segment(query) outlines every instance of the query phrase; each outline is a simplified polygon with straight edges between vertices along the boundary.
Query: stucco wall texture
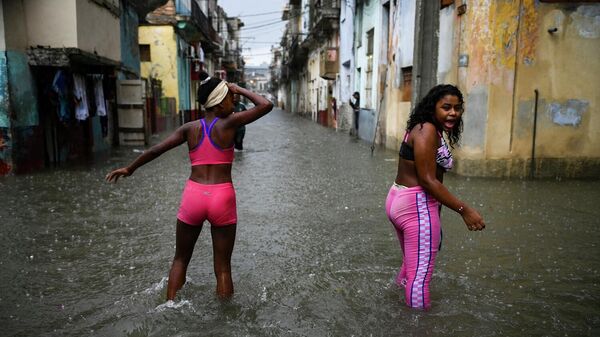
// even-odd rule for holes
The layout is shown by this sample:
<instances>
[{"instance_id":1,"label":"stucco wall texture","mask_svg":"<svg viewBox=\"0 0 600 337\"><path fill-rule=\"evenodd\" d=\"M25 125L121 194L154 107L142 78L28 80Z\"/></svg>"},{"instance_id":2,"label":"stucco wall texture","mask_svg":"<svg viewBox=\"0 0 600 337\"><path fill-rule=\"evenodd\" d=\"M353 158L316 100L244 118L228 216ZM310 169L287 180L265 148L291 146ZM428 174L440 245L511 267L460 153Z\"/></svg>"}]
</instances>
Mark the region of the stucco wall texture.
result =
<instances>
[{"instance_id":1,"label":"stucco wall texture","mask_svg":"<svg viewBox=\"0 0 600 337\"><path fill-rule=\"evenodd\" d=\"M458 174L489 176L525 176L533 174L537 176L600 177L600 117L600 75L600 4L558 4L542 3L536 0L506 1L477 0L469 2L467 12L454 20L451 34L440 32L441 38L453 37L452 67L440 67L439 82L457 83L467 98L462 146L456 151L459 158L457 170ZM459 66L459 57L469 61Z\"/></svg>"},{"instance_id":2,"label":"stucco wall texture","mask_svg":"<svg viewBox=\"0 0 600 337\"><path fill-rule=\"evenodd\" d=\"M141 62L141 76L145 78L153 78L161 80L163 93L164 97L172 97L176 99L176 106L179 107L179 96L177 58L177 42L175 33L172 26L140 26L138 31L139 37L139 43L150 45L151 62Z\"/></svg>"}]
</instances>

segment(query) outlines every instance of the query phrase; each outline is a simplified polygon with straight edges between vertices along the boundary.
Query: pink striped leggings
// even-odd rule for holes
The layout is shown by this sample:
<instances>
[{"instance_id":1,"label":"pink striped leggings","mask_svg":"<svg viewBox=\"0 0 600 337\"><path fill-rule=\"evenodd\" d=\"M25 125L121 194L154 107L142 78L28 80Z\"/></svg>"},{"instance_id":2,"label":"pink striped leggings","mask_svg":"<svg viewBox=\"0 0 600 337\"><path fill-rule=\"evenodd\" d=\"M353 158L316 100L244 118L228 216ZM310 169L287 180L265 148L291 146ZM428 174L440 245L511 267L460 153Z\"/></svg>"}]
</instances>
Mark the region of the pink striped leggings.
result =
<instances>
[{"instance_id":1,"label":"pink striped leggings","mask_svg":"<svg viewBox=\"0 0 600 337\"><path fill-rule=\"evenodd\" d=\"M429 287L440 240L440 229L439 202L426 193L422 187L418 186L408 188L395 185L389 191L386 202L386 214L395 227L403 255L402 265L395 282L400 286L405 288L405 300L408 307L428 309L431 305Z\"/></svg>"}]
</instances>

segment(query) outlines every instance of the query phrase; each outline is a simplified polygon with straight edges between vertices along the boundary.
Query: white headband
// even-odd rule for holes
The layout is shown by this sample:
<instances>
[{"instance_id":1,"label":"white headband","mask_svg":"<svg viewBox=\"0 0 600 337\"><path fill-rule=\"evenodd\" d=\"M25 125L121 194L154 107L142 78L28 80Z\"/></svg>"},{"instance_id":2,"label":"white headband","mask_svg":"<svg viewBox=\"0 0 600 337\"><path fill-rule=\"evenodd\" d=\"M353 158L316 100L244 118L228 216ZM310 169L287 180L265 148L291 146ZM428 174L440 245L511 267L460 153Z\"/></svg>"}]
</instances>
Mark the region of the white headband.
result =
<instances>
[{"instance_id":1,"label":"white headband","mask_svg":"<svg viewBox=\"0 0 600 337\"><path fill-rule=\"evenodd\" d=\"M205 104L204 105L205 108L210 108L222 102L229 90L226 81L221 81L209 95Z\"/></svg>"},{"instance_id":2,"label":"white headband","mask_svg":"<svg viewBox=\"0 0 600 337\"><path fill-rule=\"evenodd\" d=\"M210 76L200 82L200 85L203 85L207 83L211 78Z\"/></svg>"}]
</instances>

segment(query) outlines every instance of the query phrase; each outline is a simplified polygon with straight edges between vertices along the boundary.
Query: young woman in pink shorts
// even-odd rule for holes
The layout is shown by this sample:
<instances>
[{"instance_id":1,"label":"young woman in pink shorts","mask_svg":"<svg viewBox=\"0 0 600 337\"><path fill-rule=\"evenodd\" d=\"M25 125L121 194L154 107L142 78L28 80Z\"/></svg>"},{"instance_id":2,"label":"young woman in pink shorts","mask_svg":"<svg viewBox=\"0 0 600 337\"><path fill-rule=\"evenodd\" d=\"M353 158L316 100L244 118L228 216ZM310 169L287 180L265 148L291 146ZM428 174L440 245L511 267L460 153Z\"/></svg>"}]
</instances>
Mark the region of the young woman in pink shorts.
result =
<instances>
[{"instance_id":1,"label":"young woman in pink shorts","mask_svg":"<svg viewBox=\"0 0 600 337\"><path fill-rule=\"evenodd\" d=\"M233 187L231 174L234 155L234 136L238 127L248 124L265 115L272 110L273 104L261 96L238 86L201 73L201 84L198 90L198 100L206 110L205 118L186 123L163 141L147 150L128 166L110 172L106 177L107 182L116 182L118 178L130 176L139 167L151 161L167 151L182 144L187 143L191 165L191 174L186 184L177 216L176 241L176 253L170 270L167 291L167 300L173 300L177 292L185 283L187 267L192 256L195 244L205 221L210 222L214 259L214 269L217 282L216 294L222 298L229 298L234 291L231 273L231 257L234 246L237 220L235 191ZM255 104L254 108L233 114L234 108L234 97L236 93L245 96Z\"/></svg>"},{"instance_id":2,"label":"young woman in pink shorts","mask_svg":"<svg viewBox=\"0 0 600 337\"><path fill-rule=\"evenodd\" d=\"M484 220L477 211L451 194L443 184L443 174L452 168L453 161L449 146L443 136L443 132L447 135L450 147L458 143L462 129L463 97L459 89L451 85L438 85L430 90L428 94L419 102L409 117L404 138L400 148L397 175L395 181L388 194L386 202L386 212L397 233L403 255L402 265L395 282L405 289L405 300L408 307L427 309L431 306L429 286L437 253L441 238L440 215L441 204L460 214L469 230L481 230L485 228Z\"/></svg>"}]
</instances>

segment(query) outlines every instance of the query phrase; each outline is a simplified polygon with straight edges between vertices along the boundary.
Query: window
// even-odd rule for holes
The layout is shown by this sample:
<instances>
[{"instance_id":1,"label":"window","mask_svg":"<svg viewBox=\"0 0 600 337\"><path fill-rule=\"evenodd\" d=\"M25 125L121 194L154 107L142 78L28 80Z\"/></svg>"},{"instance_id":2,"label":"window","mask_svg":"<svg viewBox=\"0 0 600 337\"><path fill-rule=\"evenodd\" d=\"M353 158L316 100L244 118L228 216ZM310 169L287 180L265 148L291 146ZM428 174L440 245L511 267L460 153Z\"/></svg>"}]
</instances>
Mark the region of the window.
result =
<instances>
[{"instance_id":1,"label":"window","mask_svg":"<svg viewBox=\"0 0 600 337\"><path fill-rule=\"evenodd\" d=\"M373 55L374 35L374 27L367 32L367 43L366 56L367 66L365 76L365 104L366 108L370 109L371 107L372 94L373 72L373 65L374 59Z\"/></svg>"},{"instance_id":2,"label":"window","mask_svg":"<svg viewBox=\"0 0 600 337\"><path fill-rule=\"evenodd\" d=\"M362 46L362 32L363 14L362 16L363 9L362 4L358 5L357 4L356 13L356 28L354 32L355 36L354 35L355 40L355 44L357 48Z\"/></svg>"},{"instance_id":3,"label":"window","mask_svg":"<svg viewBox=\"0 0 600 337\"><path fill-rule=\"evenodd\" d=\"M143 62L150 62L151 60L150 45L148 44L140 44L139 47L140 57L140 61Z\"/></svg>"},{"instance_id":4,"label":"window","mask_svg":"<svg viewBox=\"0 0 600 337\"><path fill-rule=\"evenodd\" d=\"M367 32L367 49L366 54L367 56L371 56L373 55L374 39L374 27Z\"/></svg>"}]
</instances>

